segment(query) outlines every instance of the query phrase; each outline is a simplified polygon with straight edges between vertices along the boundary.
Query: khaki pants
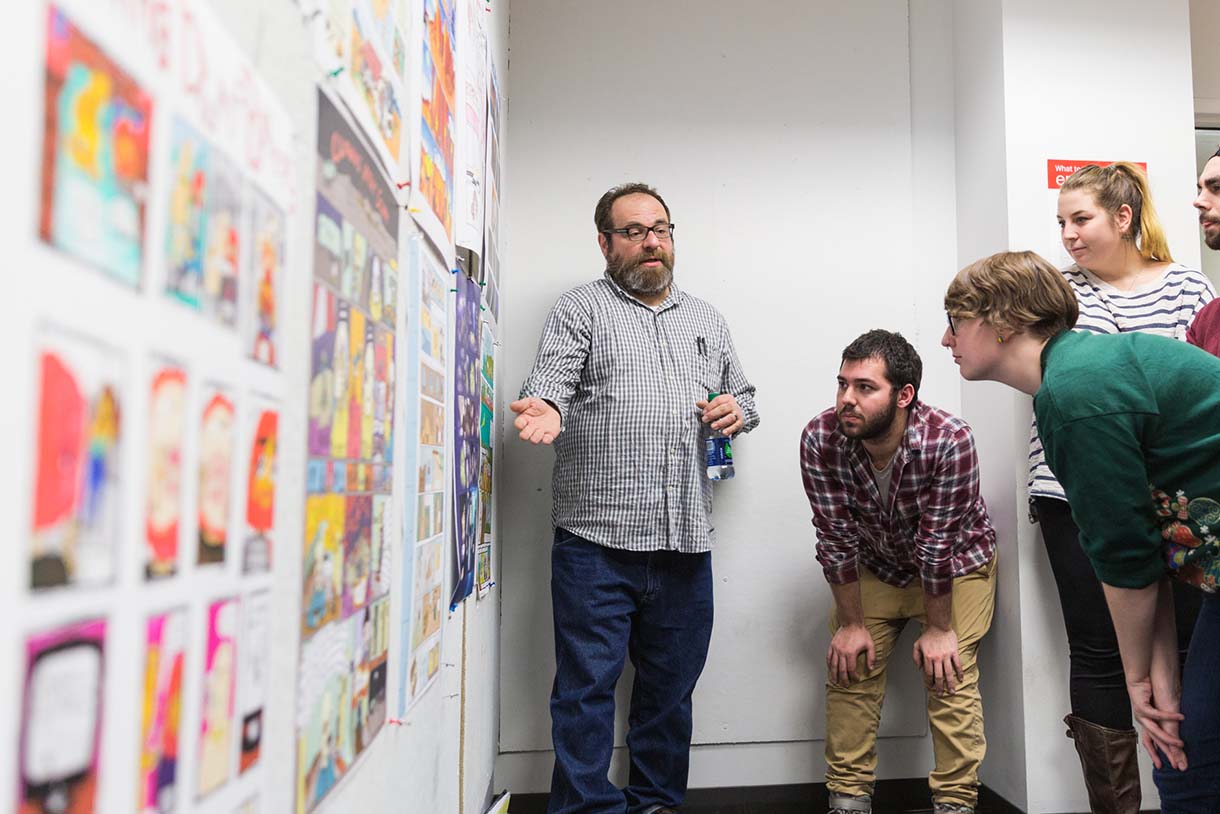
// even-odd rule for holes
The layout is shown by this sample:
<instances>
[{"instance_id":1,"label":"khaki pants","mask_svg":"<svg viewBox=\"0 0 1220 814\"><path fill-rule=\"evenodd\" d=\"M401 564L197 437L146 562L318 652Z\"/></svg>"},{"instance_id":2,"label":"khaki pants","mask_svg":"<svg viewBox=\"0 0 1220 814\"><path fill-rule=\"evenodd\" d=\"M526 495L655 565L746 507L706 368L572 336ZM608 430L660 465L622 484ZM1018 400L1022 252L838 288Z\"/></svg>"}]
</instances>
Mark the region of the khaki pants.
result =
<instances>
[{"instance_id":1,"label":"khaki pants","mask_svg":"<svg viewBox=\"0 0 1220 814\"><path fill-rule=\"evenodd\" d=\"M861 679L844 688L826 682L826 783L831 794L859 796L872 794L877 761L876 733L885 692L887 662L895 642L910 618L926 624L922 587L918 578L905 588L892 587L861 567L860 588L865 624L875 643L876 668L868 673L864 653L857 664ZM979 641L990 627L994 606L996 561L994 557L985 567L953 581L952 626L958 637L959 656L964 677L954 695L942 697L927 693L927 707L933 740L935 768L928 776L934 802L973 805L977 804L978 769L986 750L976 656ZM831 631L839 629L836 614L832 612Z\"/></svg>"}]
</instances>

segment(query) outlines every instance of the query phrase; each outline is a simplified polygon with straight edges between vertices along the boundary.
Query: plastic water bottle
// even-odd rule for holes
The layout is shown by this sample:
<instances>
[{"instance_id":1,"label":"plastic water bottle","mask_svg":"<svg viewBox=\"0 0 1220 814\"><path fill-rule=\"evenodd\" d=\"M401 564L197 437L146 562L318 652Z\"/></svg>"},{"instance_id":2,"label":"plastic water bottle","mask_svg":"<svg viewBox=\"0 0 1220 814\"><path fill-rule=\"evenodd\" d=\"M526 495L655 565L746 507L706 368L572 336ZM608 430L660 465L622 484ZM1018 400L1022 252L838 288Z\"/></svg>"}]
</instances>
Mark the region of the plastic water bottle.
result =
<instances>
[{"instance_id":1,"label":"plastic water bottle","mask_svg":"<svg viewBox=\"0 0 1220 814\"><path fill-rule=\"evenodd\" d=\"M734 477L735 473L730 438L719 431L711 429L709 425L705 442L707 477L712 480L726 480ZM715 392L710 392L707 399L709 403L721 394Z\"/></svg>"}]
</instances>

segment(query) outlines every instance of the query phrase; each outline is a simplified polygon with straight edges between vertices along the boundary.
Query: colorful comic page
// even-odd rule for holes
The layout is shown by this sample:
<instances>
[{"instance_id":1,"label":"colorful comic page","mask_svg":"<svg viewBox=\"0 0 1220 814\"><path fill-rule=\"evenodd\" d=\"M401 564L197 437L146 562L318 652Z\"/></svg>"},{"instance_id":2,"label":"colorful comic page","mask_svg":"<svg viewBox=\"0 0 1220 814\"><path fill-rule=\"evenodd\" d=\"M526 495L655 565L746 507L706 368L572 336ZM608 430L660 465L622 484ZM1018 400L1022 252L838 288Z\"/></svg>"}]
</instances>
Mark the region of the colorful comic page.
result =
<instances>
[{"instance_id":1,"label":"colorful comic page","mask_svg":"<svg viewBox=\"0 0 1220 814\"><path fill-rule=\"evenodd\" d=\"M271 594L265 591L248 596L242 604L241 648L238 663L238 695L241 727L239 761L239 774L244 774L258 763L261 755L261 747L266 741L264 736L265 714L269 677L269 661L271 649Z\"/></svg>"},{"instance_id":2,"label":"colorful comic page","mask_svg":"<svg viewBox=\"0 0 1220 814\"><path fill-rule=\"evenodd\" d=\"M145 648L139 767L137 790L137 810L142 814L170 814L175 811L179 793L178 778L180 747L182 696L187 629L187 612L184 607L149 617L145 627Z\"/></svg>"},{"instance_id":3,"label":"colorful comic page","mask_svg":"<svg viewBox=\"0 0 1220 814\"><path fill-rule=\"evenodd\" d=\"M185 369L173 363L158 363L154 369L150 385L144 529L145 550L144 574L149 580L173 576L178 570L180 531L182 512L183 457L187 423L188 378Z\"/></svg>"},{"instance_id":4,"label":"colorful comic page","mask_svg":"<svg viewBox=\"0 0 1220 814\"><path fill-rule=\"evenodd\" d=\"M94 814L99 776L106 625L102 618L65 626L48 633L32 635L26 640L26 665L18 759L19 760L17 814L57 814L63 812Z\"/></svg>"},{"instance_id":5,"label":"colorful comic page","mask_svg":"<svg viewBox=\"0 0 1220 814\"><path fill-rule=\"evenodd\" d=\"M461 602L473 589L475 550L478 541L480 501L478 484L481 460L480 427L482 358L481 354L479 308L479 285L463 275L458 275L454 330L455 334L454 409L453 421L455 464L453 468L454 488L454 591L450 601L451 606Z\"/></svg>"},{"instance_id":6,"label":"colorful comic page","mask_svg":"<svg viewBox=\"0 0 1220 814\"><path fill-rule=\"evenodd\" d=\"M353 657L352 624L330 624L303 643L298 678L296 727L297 737L297 776L296 813L311 812L349 769L357 754L352 737Z\"/></svg>"},{"instance_id":7,"label":"colorful comic page","mask_svg":"<svg viewBox=\"0 0 1220 814\"><path fill-rule=\"evenodd\" d=\"M233 773L230 759L235 707L235 689L238 655L237 630L239 603L234 597L213 602L208 606L206 641L197 761L197 796L201 798L225 784Z\"/></svg>"},{"instance_id":8,"label":"colorful comic page","mask_svg":"<svg viewBox=\"0 0 1220 814\"><path fill-rule=\"evenodd\" d=\"M301 694L312 699L298 714L298 810L312 810L377 734L385 714L383 685L378 706L372 693L376 652L369 649L364 630L377 630L388 593L390 560L386 514L391 503L396 376L395 338L398 288L397 251L398 206L393 192L360 136L326 93L318 94L317 185L307 441L305 538L303 542ZM375 29L356 26L362 38L372 36ZM346 653L346 661L331 658L339 649ZM378 681L384 682L384 664L380 665ZM362 49L362 60L376 55ZM322 658L322 668L310 662Z\"/></svg>"},{"instance_id":9,"label":"colorful comic page","mask_svg":"<svg viewBox=\"0 0 1220 814\"><path fill-rule=\"evenodd\" d=\"M237 323L239 267L244 235L242 206L243 178L236 165L182 119L176 119L173 128L166 242L166 293L174 299L227 327L235 327Z\"/></svg>"},{"instance_id":10,"label":"colorful comic page","mask_svg":"<svg viewBox=\"0 0 1220 814\"><path fill-rule=\"evenodd\" d=\"M40 589L63 586L95 586L109 583L113 579L120 526L122 498L121 454L125 397L125 364L121 356L98 342L47 329L38 338L36 442L33 466L33 502L30 571L31 588Z\"/></svg>"},{"instance_id":11,"label":"colorful comic page","mask_svg":"<svg viewBox=\"0 0 1220 814\"><path fill-rule=\"evenodd\" d=\"M251 199L251 223L247 267L250 271L252 284L248 288L251 292L252 304L244 310L247 315L246 339L245 343L249 357L272 368L279 367L279 315L278 304L281 298L280 288L284 272L286 233L286 221L283 211L269 198L255 189Z\"/></svg>"},{"instance_id":12,"label":"colorful comic page","mask_svg":"<svg viewBox=\"0 0 1220 814\"><path fill-rule=\"evenodd\" d=\"M419 157L411 204L417 222L451 268L455 262L454 239L455 100L456 95L455 42L455 15L454 0L424 0L423 50Z\"/></svg>"},{"instance_id":13,"label":"colorful comic page","mask_svg":"<svg viewBox=\"0 0 1220 814\"><path fill-rule=\"evenodd\" d=\"M206 392L201 420L199 440L197 564L223 563L226 557L233 457L235 446L235 407L229 395L223 390L213 387Z\"/></svg>"},{"instance_id":14,"label":"colorful comic page","mask_svg":"<svg viewBox=\"0 0 1220 814\"><path fill-rule=\"evenodd\" d=\"M363 751L383 725L386 718L386 678L389 630L389 603L388 599L366 607L352 617L352 637L355 647L351 721L351 739L357 752Z\"/></svg>"},{"instance_id":15,"label":"colorful comic page","mask_svg":"<svg viewBox=\"0 0 1220 814\"><path fill-rule=\"evenodd\" d=\"M249 417L251 428L248 436L248 462L246 470L245 521L245 533L243 541L242 566L243 574L266 572L271 566L273 551L276 485L277 477L279 412L273 405L260 399L256 401Z\"/></svg>"},{"instance_id":16,"label":"colorful comic page","mask_svg":"<svg viewBox=\"0 0 1220 814\"><path fill-rule=\"evenodd\" d=\"M126 284L139 287L142 275L150 138L153 110L152 97L109 56L75 26L59 7L50 4L47 14L45 113L42 159L39 237L48 244Z\"/></svg>"}]
</instances>

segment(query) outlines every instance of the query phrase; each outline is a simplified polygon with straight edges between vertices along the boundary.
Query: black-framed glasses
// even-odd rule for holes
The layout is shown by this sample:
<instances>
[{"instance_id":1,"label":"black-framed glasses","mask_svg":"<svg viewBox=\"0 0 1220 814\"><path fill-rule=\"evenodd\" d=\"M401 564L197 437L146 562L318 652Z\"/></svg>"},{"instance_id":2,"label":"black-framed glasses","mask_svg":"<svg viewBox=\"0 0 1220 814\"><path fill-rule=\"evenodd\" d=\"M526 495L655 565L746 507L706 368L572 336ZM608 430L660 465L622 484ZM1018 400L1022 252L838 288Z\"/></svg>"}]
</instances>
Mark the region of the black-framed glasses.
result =
<instances>
[{"instance_id":1,"label":"black-framed glasses","mask_svg":"<svg viewBox=\"0 0 1220 814\"><path fill-rule=\"evenodd\" d=\"M648 227L638 224L631 224L623 228L604 230L603 234L619 234L624 236L631 242L642 242L651 231L661 241L666 241L672 238L676 225L672 223L663 223Z\"/></svg>"},{"instance_id":2,"label":"black-framed glasses","mask_svg":"<svg viewBox=\"0 0 1220 814\"><path fill-rule=\"evenodd\" d=\"M954 319L951 313L946 312L948 323L949 328L951 335L956 336L956 327Z\"/></svg>"}]
</instances>

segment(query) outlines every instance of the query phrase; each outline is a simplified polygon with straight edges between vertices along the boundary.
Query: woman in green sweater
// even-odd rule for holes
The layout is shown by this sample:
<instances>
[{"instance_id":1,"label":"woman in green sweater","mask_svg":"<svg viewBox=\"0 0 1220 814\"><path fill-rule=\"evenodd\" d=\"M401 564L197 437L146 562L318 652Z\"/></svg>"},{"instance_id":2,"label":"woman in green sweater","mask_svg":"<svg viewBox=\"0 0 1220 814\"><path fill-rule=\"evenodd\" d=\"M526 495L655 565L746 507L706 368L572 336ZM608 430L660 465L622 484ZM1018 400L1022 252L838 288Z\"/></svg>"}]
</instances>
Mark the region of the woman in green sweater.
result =
<instances>
[{"instance_id":1,"label":"woman in green sweater","mask_svg":"<svg viewBox=\"0 0 1220 814\"><path fill-rule=\"evenodd\" d=\"M1142 741L1152 758L1163 812L1213 811L1220 802L1220 599L1215 596L1220 569L1220 358L1173 339L1138 333L1103 335L1072 331L1079 305L1069 285L1055 268L1033 252L1003 252L976 262L959 272L944 297L950 323L941 343L951 351L964 379L1000 381L1033 396L1039 435L1051 470L1066 490L1083 546L1102 584L1117 634L1133 713L1142 730ZM1179 673L1170 576L1208 591L1193 635L1183 678Z\"/></svg>"}]
</instances>

